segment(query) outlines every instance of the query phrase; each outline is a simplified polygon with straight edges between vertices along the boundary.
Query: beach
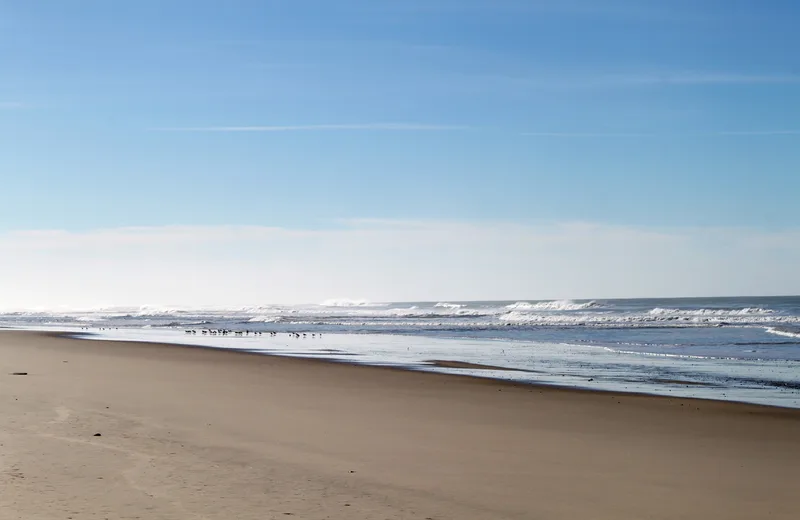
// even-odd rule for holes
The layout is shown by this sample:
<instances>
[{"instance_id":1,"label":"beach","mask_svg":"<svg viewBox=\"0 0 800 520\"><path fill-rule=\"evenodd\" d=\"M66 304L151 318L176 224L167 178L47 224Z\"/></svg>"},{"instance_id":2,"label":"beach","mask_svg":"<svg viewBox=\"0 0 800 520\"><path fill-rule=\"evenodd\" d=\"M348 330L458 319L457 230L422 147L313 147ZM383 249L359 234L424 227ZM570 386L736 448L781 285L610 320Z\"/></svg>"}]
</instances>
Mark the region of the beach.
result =
<instances>
[{"instance_id":1,"label":"beach","mask_svg":"<svg viewBox=\"0 0 800 520\"><path fill-rule=\"evenodd\" d=\"M384 366L596 390L732 401L800 409L800 297L698 298L429 302L380 302L335 300L312 304L264 304L244 307L160 306L98 307L0 311L0 327L47 331L71 331L91 339L184 344Z\"/></svg>"},{"instance_id":2,"label":"beach","mask_svg":"<svg viewBox=\"0 0 800 520\"><path fill-rule=\"evenodd\" d=\"M797 486L800 469L800 410L735 403L556 388L485 379L155 343L89 341L36 332L2 331L0 335L0 477L0 519L131 518L156 519L554 519L797 518L800 502Z\"/></svg>"}]
</instances>

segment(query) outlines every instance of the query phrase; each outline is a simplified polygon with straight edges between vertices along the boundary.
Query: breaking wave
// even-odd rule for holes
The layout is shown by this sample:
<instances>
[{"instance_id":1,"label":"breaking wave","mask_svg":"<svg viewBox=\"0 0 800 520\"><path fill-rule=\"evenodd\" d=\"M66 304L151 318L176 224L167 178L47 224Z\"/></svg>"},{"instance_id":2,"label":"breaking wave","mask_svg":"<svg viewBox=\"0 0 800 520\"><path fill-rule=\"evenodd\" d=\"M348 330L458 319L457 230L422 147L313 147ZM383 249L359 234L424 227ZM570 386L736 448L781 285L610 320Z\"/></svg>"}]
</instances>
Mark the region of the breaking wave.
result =
<instances>
[{"instance_id":1,"label":"breaking wave","mask_svg":"<svg viewBox=\"0 0 800 520\"><path fill-rule=\"evenodd\" d=\"M560 328L672 328L734 326L773 328L770 333L796 338L800 331L800 308L791 299L787 305L780 300L774 304L763 299L690 301L676 299L648 300L579 300L478 301L472 302L460 301L377 303L368 300L334 299L318 304L291 305L271 304L253 305L234 308L157 306L109 307L90 309L60 309L55 312L35 311L19 311L0 313L0 325L23 326L39 323L80 323L84 326L141 327L147 325L161 327L176 323L211 322L223 327L246 323L288 327L312 324L343 329L353 327L361 331L401 330L413 333L424 330L473 330L524 331L543 327Z\"/></svg>"},{"instance_id":2,"label":"breaking wave","mask_svg":"<svg viewBox=\"0 0 800 520\"><path fill-rule=\"evenodd\" d=\"M467 304L458 304L443 302L439 302L441 303L437 303L433 306L436 308L459 309L467 306L465 305Z\"/></svg>"},{"instance_id":3,"label":"breaking wave","mask_svg":"<svg viewBox=\"0 0 800 520\"><path fill-rule=\"evenodd\" d=\"M385 303L374 303L367 300L337 299L330 299L321 303L320 306L325 307L385 307L390 304Z\"/></svg>"},{"instance_id":4,"label":"breaking wave","mask_svg":"<svg viewBox=\"0 0 800 520\"><path fill-rule=\"evenodd\" d=\"M271 316L255 316L246 321L252 323L276 323L281 321L281 317L273 315Z\"/></svg>"},{"instance_id":5,"label":"breaking wave","mask_svg":"<svg viewBox=\"0 0 800 520\"><path fill-rule=\"evenodd\" d=\"M792 330L784 328L768 327L764 330L769 333L786 337L800 339L800 330Z\"/></svg>"},{"instance_id":6,"label":"breaking wave","mask_svg":"<svg viewBox=\"0 0 800 520\"><path fill-rule=\"evenodd\" d=\"M583 303L578 303L571 300L558 300L554 301L535 302L535 303L521 301L505 306L506 309L521 311L567 311L582 310L600 307L602 306L595 301L591 301Z\"/></svg>"},{"instance_id":7,"label":"breaking wave","mask_svg":"<svg viewBox=\"0 0 800 520\"><path fill-rule=\"evenodd\" d=\"M687 309L661 308L657 307L650 310L647 314L658 316L662 316L666 315L673 316L700 317L728 317L751 316L757 316L773 314L774 310L756 307L736 309Z\"/></svg>"}]
</instances>

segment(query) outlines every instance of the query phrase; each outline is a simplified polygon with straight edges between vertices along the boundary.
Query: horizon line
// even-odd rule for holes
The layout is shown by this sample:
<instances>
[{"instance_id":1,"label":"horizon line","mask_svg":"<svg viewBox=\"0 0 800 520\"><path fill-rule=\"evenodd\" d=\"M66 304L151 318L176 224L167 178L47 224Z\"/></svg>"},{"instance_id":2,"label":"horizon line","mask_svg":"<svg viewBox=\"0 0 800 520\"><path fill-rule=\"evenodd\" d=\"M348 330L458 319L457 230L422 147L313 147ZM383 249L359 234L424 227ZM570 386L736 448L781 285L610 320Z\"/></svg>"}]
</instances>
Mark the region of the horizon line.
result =
<instances>
[{"instance_id":1,"label":"horizon line","mask_svg":"<svg viewBox=\"0 0 800 520\"><path fill-rule=\"evenodd\" d=\"M588 301L666 300L739 299L774 298L800 298L800 294L739 294L734 295L672 296L607 297L529 298L481 299L461 299L443 298L423 300L373 300L354 298L330 298L320 302L283 303L277 301L257 303L243 303L219 305L215 304L203 304L195 305L175 303L145 303L99 304L95 306L77 306L65 311L66 305L55 305L47 310L62 310L66 312L94 312L108 310L150 307L198 309L196 310L235 310L242 308L277 305L290 306L305 306L314 305L328 307L340 307L331 302L352 302L354 307L386 306L392 304L427 303L496 303L515 302L536 303L569 301L573 302ZM44 304L30 307L0 307L0 314L7 312L15 312L10 309L46 312Z\"/></svg>"}]
</instances>

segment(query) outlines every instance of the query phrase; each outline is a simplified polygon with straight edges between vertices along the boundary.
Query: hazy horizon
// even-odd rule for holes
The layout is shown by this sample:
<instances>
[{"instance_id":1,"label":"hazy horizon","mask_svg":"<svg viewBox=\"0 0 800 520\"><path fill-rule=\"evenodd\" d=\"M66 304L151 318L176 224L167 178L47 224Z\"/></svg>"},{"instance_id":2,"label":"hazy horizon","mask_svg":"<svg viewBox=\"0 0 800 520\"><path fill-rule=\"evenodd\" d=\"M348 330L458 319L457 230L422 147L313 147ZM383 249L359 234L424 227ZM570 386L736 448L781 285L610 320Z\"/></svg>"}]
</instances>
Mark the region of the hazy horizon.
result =
<instances>
[{"instance_id":1,"label":"hazy horizon","mask_svg":"<svg viewBox=\"0 0 800 520\"><path fill-rule=\"evenodd\" d=\"M787 299L800 298L800 295L735 295L652 297L607 298L603 297L554 299L550 298L510 298L495 300L462 300L452 299L389 301L371 301L347 298L334 298L320 302L287 303L281 302L267 302L221 306L200 306L173 304L155 304L151 303L87 307L47 307L43 306L20 308L0 308L0 313L27 312L48 314L62 312L68 313L129 311L133 310L158 312L163 311L236 311L247 309L278 307L374 308L391 305L451 303L456 304L483 303L544 303L551 302L558 303L603 301L601 302L692 300L704 301L713 300L734 300Z\"/></svg>"},{"instance_id":2,"label":"hazy horizon","mask_svg":"<svg viewBox=\"0 0 800 520\"><path fill-rule=\"evenodd\" d=\"M509 300L523 294L536 299L632 298L751 294L800 294L800 279L794 274L800 253L800 232L767 233L738 229L655 229L575 223L567 224L472 223L437 221L370 221L340 222L324 231L250 226L182 226L112 229L83 232L47 231L0 233L0 251L7 265L0 273L3 307L86 307L154 304L208 306L256 305L267 302L318 303L335 297L376 301Z\"/></svg>"}]
</instances>

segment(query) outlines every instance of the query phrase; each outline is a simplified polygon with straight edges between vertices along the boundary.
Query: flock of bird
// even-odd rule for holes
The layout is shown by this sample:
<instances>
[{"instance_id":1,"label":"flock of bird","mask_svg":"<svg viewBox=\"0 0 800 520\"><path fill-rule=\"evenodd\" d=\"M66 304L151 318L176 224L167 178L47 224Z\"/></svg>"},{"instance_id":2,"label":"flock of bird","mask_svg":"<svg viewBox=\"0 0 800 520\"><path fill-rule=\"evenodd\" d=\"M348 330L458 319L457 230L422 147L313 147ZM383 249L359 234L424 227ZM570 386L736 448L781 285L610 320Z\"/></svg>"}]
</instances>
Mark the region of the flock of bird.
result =
<instances>
[{"instance_id":1,"label":"flock of bird","mask_svg":"<svg viewBox=\"0 0 800 520\"><path fill-rule=\"evenodd\" d=\"M277 337L279 333L272 331L252 331L248 330L240 331L236 331L228 329L203 329L200 331L202 335L220 335L225 336L229 335L240 336L248 336L252 334L254 336L260 336L266 333L271 337ZM288 332L287 335L296 339L309 337L307 333ZM187 334L196 335L198 331L195 329L188 329L184 331ZM322 337L322 333L311 333L311 338Z\"/></svg>"},{"instance_id":2,"label":"flock of bird","mask_svg":"<svg viewBox=\"0 0 800 520\"><path fill-rule=\"evenodd\" d=\"M240 336L248 336L252 334L254 336L260 336L267 333L270 337L278 337L278 332L270 331L254 331L248 330L240 331L236 331L229 329L203 329L200 331L202 335L218 335L225 336L229 335ZM299 339L308 337L308 333L287 332L287 335L292 338ZM101 331L108 330L118 330L118 327L96 327L96 329ZM186 329L185 334L196 335L198 331L195 329ZM322 333L310 333L311 338L322 338ZM85 326L80 326L81 330L89 330L93 327Z\"/></svg>"}]
</instances>

